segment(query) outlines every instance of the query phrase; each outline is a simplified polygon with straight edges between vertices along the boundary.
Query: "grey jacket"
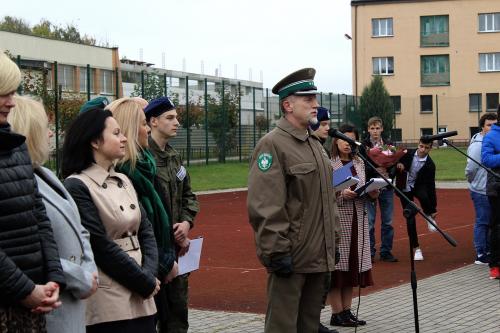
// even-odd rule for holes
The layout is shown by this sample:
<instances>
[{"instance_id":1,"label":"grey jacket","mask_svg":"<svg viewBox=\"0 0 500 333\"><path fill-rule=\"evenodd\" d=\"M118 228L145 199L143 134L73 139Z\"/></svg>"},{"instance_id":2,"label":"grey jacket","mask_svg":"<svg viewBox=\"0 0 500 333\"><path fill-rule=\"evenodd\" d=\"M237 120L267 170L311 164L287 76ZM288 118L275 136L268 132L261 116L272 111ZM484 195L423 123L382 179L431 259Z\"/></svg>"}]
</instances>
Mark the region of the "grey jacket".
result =
<instances>
[{"instance_id":1,"label":"grey jacket","mask_svg":"<svg viewBox=\"0 0 500 333\"><path fill-rule=\"evenodd\" d=\"M58 246L60 259L67 285L65 290L60 295L62 306L46 315L48 333L64 332L85 333L85 303L81 298L90 292L92 281L92 273L97 271L89 241L89 233L81 224L78 209L74 201L62 184L50 170L41 167L34 170L39 189L52 227L55 240Z\"/></svg>"},{"instance_id":2,"label":"grey jacket","mask_svg":"<svg viewBox=\"0 0 500 333\"><path fill-rule=\"evenodd\" d=\"M486 195L487 172L470 159L467 159L467 162L465 170L465 174L466 178L469 183L469 189L474 192ZM480 133L476 133L471 139L467 152L467 154L475 160L481 163L481 150L483 138L484 136Z\"/></svg>"}]
</instances>

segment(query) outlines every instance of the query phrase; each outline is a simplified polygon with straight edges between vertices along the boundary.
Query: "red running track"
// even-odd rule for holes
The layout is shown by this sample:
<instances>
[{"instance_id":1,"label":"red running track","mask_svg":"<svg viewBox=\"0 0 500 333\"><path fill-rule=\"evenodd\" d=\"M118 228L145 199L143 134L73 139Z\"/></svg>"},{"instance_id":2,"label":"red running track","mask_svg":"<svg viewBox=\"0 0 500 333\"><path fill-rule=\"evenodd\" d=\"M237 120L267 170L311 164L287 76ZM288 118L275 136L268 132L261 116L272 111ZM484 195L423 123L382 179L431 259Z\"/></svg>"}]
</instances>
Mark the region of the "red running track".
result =
<instances>
[{"instance_id":1,"label":"red running track","mask_svg":"<svg viewBox=\"0 0 500 333\"><path fill-rule=\"evenodd\" d=\"M247 191L199 195L201 211L195 222L195 227L192 232L192 236L203 236L204 240L201 264L201 269L190 275L190 307L202 309L264 313L266 306L265 290L267 274L256 257L253 232L248 222L246 203ZM419 240L425 261L416 262L417 279L420 279L461 267L472 263L475 257L472 240L474 217L473 206L467 189L458 190L438 190L438 215L436 219L439 225L458 242L457 247L452 247L437 233L430 233L421 217L417 217ZM364 294L409 282L409 252L406 228L399 199L395 198L395 205L393 226L395 230L393 253L399 260L398 264L376 261L373 271L375 286L364 289ZM380 221L378 215L376 225L376 239L378 249L380 238Z\"/></svg>"}]
</instances>

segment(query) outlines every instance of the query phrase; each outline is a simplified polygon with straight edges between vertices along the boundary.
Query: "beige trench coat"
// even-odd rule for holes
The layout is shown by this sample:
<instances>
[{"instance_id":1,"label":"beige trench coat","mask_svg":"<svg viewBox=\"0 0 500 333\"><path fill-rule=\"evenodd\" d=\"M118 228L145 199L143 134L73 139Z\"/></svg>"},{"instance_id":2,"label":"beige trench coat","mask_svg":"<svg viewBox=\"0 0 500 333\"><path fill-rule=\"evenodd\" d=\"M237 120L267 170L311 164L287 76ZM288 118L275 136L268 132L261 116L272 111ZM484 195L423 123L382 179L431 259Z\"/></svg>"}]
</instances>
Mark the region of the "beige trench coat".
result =
<instances>
[{"instance_id":1,"label":"beige trench coat","mask_svg":"<svg viewBox=\"0 0 500 333\"><path fill-rule=\"evenodd\" d=\"M250 163L247 204L250 222L254 230L257 255L264 266L269 267L271 257L291 256L294 273L310 273L334 271L335 249L338 245L339 233L339 218L332 183L332 168L328 157L320 142L307 131L295 128L283 117L274 129L259 141L253 153Z\"/></svg>"},{"instance_id":2,"label":"beige trench coat","mask_svg":"<svg viewBox=\"0 0 500 333\"><path fill-rule=\"evenodd\" d=\"M137 234L142 219L136 192L130 180L124 174L118 173L113 170L109 173L95 164L79 174L70 176L81 180L88 188L93 201L98 210L101 221L105 227L107 236L113 240L121 239L125 233ZM131 319L152 315L156 313L156 307L153 298L145 299L138 294L129 290L106 274L98 266L99 282L98 291L87 300L86 320L88 325L113 321ZM141 266L141 250L137 249L125 252Z\"/></svg>"}]
</instances>

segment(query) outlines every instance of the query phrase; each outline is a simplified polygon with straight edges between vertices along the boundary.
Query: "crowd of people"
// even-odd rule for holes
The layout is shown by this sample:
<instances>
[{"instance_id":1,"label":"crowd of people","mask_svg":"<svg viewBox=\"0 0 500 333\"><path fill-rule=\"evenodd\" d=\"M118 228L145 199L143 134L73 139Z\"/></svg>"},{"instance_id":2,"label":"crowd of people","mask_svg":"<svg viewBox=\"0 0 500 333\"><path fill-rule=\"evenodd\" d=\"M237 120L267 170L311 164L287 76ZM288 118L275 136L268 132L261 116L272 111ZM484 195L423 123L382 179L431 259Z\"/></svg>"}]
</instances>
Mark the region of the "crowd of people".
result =
<instances>
[{"instance_id":1,"label":"crowd of people","mask_svg":"<svg viewBox=\"0 0 500 333\"><path fill-rule=\"evenodd\" d=\"M188 274L179 275L178 258L190 250L189 234L200 207L180 155L169 143L179 128L175 106L169 98L161 97L148 102L141 98L120 98L110 103L103 96L88 101L66 131L62 153L61 180L44 165L49 155L49 140L53 135L42 103L31 97L15 95L21 80L21 71L5 54L0 53L0 242L0 333L23 332L188 332ZM409 149L391 164L378 164L368 152L372 149L385 147L391 143L383 136L383 123L379 117L369 118L366 128L368 135L361 145L358 130L350 124L341 125L334 140L329 135L330 111L317 105L314 68L306 68L288 75L274 86L273 91L279 97L282 116L274 129L258 141L250 161L247 202L249 221L254 231L258 258L268 271L267 306L265 332L338 332L319 322L320 311L328 303L331 307L330 326L351 327L368 324L352 311L353 289L373 286L372 266L376 262L375 223L378 204L381 212L381 232L380 261L395 263L399 260L392 254L394 191L389 187L359 192L371 178L382 176L393 179L404 196L399 196L404 210L415 198L433 223L437 213L434 161L429 155L433 142L421 137L417 149ZM500 216L499 211L500 131L497 115L490 113L480 118L480 132L471 139L466 174L476 214L474 237L477 264L490 264L490 278L500 279ZM415 217L409 217L408 229L414 260L424 260L417 235ZM333 173L346 169L356 181L342 189L333 186ZM477 160L490 170L481 168Z\"/></svg>"},{"instance_id":2,"label":"crowd of people","mask_svg":"<svg viewBox=\"0 0 500 333\"><path fill-rule=\"evenodd\" d=\"M66 131L62 153L61 174L63 182L50 170L43 166L49 157L49 139L53 135L42 103L31 97L15 95L21 80L21 71L4 53L0 54L0 211L0 333L66 332L188 332L188 274L179 275L178 258L189 250L189 233L199 209L198 201L191 189L189 174L182 164L181 156L168 142L176 136L179 124L175 107L168 98L162 97L148 102L140 98L121 98L109 103L103 96L87 102Z\"/></svg>"},{"instance_id":3,"label":"crowd of people","mask_svg":"<svg viewBox=\"0 0 500 333\"><path fill-rule=\"evenodd\" d=\"M315 69L305 68L289 75L276 84L273 91L279 98L282 115L275 128L259 141L251 157L247 201L249 219L254 231L258 258L268 272L267 306L265 332L339 332L319 322L321 308L328 302L332 311L330 326L350 327L368 324L351 310L354 287L362 288L373 285L372 266L376 261L375 224L378 206L380 207L381 223L380 261L394 263L399 261L392 253L394 231L392 226L395 191L389 186L367 192L358 191L372 178L383 177L393 180L403 209L409 209L416 198L429 222L428 229L436 232L437 201L435 179L436 167L429 154L434 142L424 136L419 140L417 148L398 151L383 134L384 128L381 118L375 116L368 120L366 128L368 135L362 142L355 127L349 124L342 125L333 134L329 133L329 110L319 106L316 97L317 91L314 81ZM490 263L490 278L500 278L499 178L470 162L467 166L467 178L471 183L471 194L476 210L476 222L474 240L477 252L476 263ZM489 113L480 119L481 132L473 138L468 152L497 174L500 169L500 131L496 115ZM425 260L418 239L415 215L408 217L408 231L413 259L418 261ZM356 182L345 188L332 187L334 174L344 168L350 168L349 175L356 178ZM391 161L380 163L370 152L375 149L394 155ZM488 135L486 127L492 129Z\"/></svg>"}]
</instances>

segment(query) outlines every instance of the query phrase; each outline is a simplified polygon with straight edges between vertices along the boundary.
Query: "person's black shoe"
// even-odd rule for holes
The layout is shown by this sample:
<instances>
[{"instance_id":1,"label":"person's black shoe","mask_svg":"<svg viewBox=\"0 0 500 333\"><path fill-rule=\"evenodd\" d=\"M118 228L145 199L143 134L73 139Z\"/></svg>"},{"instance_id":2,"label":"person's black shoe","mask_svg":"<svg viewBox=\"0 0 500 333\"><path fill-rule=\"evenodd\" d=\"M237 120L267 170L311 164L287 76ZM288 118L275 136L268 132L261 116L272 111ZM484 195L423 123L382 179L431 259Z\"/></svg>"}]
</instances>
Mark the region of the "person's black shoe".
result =
<instances>
[{"instance_id":1,"label":"person's black shoe","mask_svg":"<svg viewBox=\"0 0 500 333\"><path fill-rule=\"evenodd\" d=\"M385 254L381 254L380 256L380 260L384 262L398 262L398 259L395 257L389 252L390 253Z\"/></svg>"},{"instance_id":2,"label":"person's black shoe","mask_svg":"<svg viewBox=\"0 0 500 333\"><path fill-rule=\"evenodd\" d=\"M361 320L357 318L355 314L348 309L344 311L348 313L350 319L356 322L357 322L358 325L362 326L366 325L366 321L365 320Z\"/></svg>"},{"instance_id":3,"label":"person's black shoe","mask_svg":"<svg viewBox=\"0 0 500 333\"><path fill-rule=\"evenodd\" d=\"M348 314L345 310L340 313L332 314L330 322L331 327L332 326L353 327L354 327L358 325L358 323L350 318L349 314L350 310Z\"/></svg>"},{"instance_id":4,"label":"person's black shoe","mask_svg":"<svg viewBox=\"0 0 500 333\"><path fill-rule=\"evenodd\" d=\"M330 329L325 326L321 323L319 324L318 333L339 333L338 331L334 329Z\"/></svg>"}]
</instances>

